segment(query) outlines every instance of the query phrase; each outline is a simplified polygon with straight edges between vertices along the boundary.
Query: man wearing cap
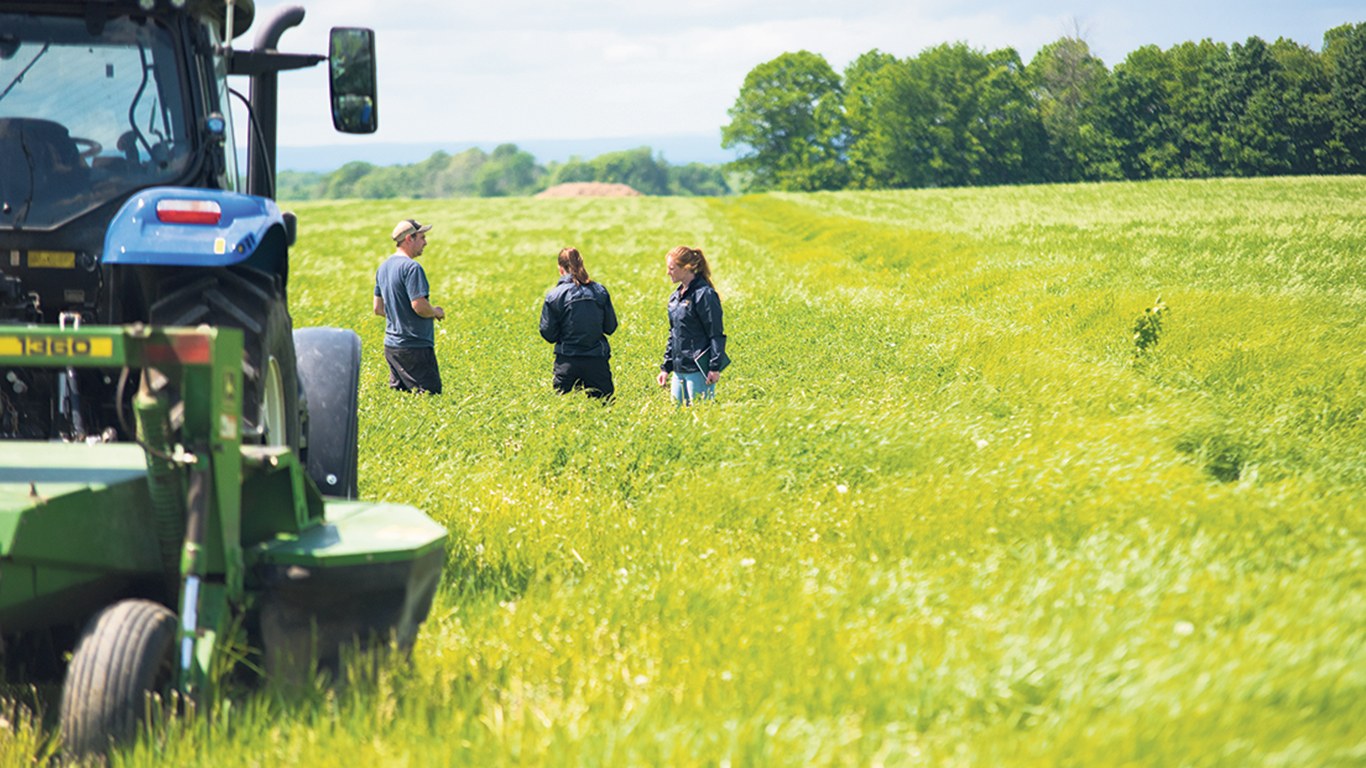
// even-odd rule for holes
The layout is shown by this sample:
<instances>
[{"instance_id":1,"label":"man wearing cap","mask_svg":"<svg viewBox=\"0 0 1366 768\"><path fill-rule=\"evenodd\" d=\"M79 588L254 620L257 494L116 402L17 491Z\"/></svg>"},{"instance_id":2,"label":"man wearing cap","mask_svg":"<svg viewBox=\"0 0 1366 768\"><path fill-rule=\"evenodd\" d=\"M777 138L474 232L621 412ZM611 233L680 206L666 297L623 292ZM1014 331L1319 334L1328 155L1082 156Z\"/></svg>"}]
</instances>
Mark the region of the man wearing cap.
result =
<instances>
[{"instance_id":1,"label":"man wearing cap","mask_svg":"<svg viewBox=\"0 0 1366 768\"><path fill-rule=\"evenodd\" d=\"M408 219L397 223L392 234L398 250L382 262L376 273L373 308L375 314L386 318L384 355L390 369L389 387L397 390L441 394L442 386L434 346L435 337L433 320L444 320L444 309L429 302L429 285L423 268L416 261L426 245L426 234L432 225L420 225L416 220Z\"/></svg>"}]
</instances>

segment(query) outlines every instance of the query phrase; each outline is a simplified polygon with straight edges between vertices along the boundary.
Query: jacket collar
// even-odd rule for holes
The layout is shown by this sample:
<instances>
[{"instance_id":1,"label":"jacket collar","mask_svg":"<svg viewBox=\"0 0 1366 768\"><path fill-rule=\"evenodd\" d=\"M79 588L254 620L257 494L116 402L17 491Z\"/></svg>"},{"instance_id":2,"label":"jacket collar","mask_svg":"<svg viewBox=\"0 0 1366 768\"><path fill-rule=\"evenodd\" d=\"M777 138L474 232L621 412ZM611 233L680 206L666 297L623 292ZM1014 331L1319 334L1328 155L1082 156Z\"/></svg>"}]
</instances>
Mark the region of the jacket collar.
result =
<instances>
[{"instance_id":1,"label":"jacket collar","mask_svg":"<svg viewBox=\"0 0 1366 768\"><path fill-rule=\"evenodd\" d=\"M710 287L708 281L700 275L696 275L688 285L686 291L681 283L676 291L677 296L681 299L689 294L695 293L700 287Z\"/></svg>"}]
</instances>

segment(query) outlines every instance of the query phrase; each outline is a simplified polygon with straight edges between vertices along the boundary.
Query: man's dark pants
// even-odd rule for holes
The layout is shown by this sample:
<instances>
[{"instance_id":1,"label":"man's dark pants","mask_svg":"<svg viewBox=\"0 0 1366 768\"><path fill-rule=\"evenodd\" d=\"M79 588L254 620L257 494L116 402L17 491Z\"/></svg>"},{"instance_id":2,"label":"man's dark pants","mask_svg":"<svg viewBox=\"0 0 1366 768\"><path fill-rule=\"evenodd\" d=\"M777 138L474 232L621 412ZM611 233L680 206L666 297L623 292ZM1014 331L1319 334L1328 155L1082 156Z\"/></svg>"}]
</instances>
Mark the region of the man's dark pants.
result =
<instances>
[{"instance_id":1,"label":"man's dark pants","mask_svg":"<svg viewBox=\"0 0 1366 768\"><path fill-rule=\"evenodd\" d=\"M584 389L589 396L600 398L610 398L615 394L609 359L604 357L556 355L552 370L553 374L552 384L556 391L562 394L568 393L575 389Z\"/></svg>"},{"instance_id":2,"label":"man's dark pants","mask_svg":"<svg viewBox=\"0 0 1366 768\"><path fill-rule=\"evenodd\" d=\"M384 355L390 369L389 387L401 391L412 391L439 395L442 391L442 385L434 347L400 348L384 346Z\"/></svg>"}]
</instances>

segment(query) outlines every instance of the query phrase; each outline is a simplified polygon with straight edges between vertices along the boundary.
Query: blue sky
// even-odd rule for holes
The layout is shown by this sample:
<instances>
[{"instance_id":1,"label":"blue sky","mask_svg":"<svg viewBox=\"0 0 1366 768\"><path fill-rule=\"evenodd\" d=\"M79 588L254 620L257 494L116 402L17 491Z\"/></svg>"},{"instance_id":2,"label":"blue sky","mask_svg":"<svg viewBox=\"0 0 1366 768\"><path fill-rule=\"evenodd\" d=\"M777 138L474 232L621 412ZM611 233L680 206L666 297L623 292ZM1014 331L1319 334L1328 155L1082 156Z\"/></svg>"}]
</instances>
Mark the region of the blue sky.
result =
<instances>
[{"instance_id":1,"label":"blue sky","mask_svg":"<svg viewBox=\"0 0 1366 768\"><path fill-rule=\"evenodd\" d=\"M823 55L838 71L860 54L875 48L903 57L940 43L961 41L980 49L1014 47L1027 62L1040 46L1077 30L1111 68L1141 45L1169 46L1189 40L1241 42L1253 35L1269 40L1284 36L1318 51L1325 31L1340 24L1366 21L1366 3L1317 0L1290 2L1172 0L974 1L858 0L634 0L304 0L257 0L257 22L235 45L251 48L258 30L284 6L301 4L308 10L303 24L282 35L281 51L324 54L331 26L368 26L377 31L381 130L372 136L352 137L333 132L328 114L324 68L281 74L281 147L337 145L339 153L370 143L467 145L474 142L595 139L650 136L717 137L745 76L753 67L784 52L804 49Z\"/></svg>"}]
</instances>

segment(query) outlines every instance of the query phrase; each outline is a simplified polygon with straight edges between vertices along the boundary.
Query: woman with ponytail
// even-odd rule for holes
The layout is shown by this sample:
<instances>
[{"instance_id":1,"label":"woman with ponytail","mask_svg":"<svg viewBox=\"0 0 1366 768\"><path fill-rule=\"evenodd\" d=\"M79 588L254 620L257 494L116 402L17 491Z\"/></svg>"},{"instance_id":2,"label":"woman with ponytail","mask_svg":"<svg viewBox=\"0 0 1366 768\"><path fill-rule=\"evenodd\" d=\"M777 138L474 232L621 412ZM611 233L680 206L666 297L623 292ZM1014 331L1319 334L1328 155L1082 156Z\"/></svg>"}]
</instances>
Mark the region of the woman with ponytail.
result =
<instances>
[{"instance_id":1,"label":"woman with ponytail","mask_svg":"<svg viewBox=\"0 0 1366 768\"><path fill-rule=\"evenodd\" d=\"M666 255L666 274L678 287L670 296L668 306L670 333L657 381L661 388L672 381L671 396L678 405L690 405L694 398L711 399L722 371L730 362L727 356L720 297L711 284L711 274L708 262L700 249L680 245Z\"/></svg>"},{"instance_id":2,"label":"woman with ponytail","mask_svg":"<svg viewBox=\"0 0 1366 768\"><path fill-rule=\"evenodd\" d=\"M555 359L552 382L554 389L562 394L582 388L591 397L612 398L614 390L610 364L610 346L607 337L617 329L618 321L607 289L590 279L579 252L574 247L566 247L560 253L558 259L559 281L546 295L540 321L540 333L547 342L554 344Z\"/></svg>"}]
</instances>

